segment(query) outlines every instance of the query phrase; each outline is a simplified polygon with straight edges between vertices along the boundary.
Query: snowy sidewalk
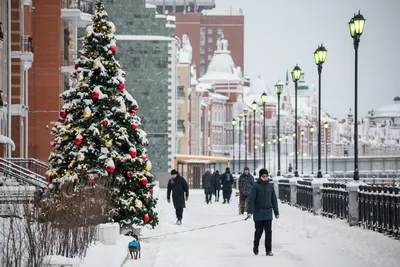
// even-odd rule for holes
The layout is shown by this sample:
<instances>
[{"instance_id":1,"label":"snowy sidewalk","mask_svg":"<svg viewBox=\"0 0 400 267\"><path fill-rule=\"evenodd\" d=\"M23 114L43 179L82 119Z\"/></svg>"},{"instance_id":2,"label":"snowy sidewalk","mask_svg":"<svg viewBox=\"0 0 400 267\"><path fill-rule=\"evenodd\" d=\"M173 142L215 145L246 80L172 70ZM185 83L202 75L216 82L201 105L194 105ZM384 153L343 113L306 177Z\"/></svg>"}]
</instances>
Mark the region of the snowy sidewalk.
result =
<instances>
[{"instance_id":1,"label":"snowy sidewalk","mask_svg":"<svg viewBox=\"0 0 400 267\"><path fill-rule=\"evenodd\" d=\"M376 233L355 227L351 228L343 221L330 219L310 214L280 203L280 210L281 218L273 222L273 257L264 256L263 238L260 247L260 253L257 257L252 254L253 228L253 222L249 220L211 228L158 238L142 240L142 259L137 261L129 259L124 266L165 267L189 266L194 267L235 267L260 266L266 264L274 264L287 267L338 267L362 267L366 266L377 267L400 267L400 242ZM173 206L167 203L165 197L166 191L161 189L158 209L160 216L160 225L154 230L144 229L143 236L148 237L192 229L205 226L238 220L245 217L237 215L238 210L237 206L238 198L233 198L231 204L214 203L210 205L205 205L203 191L191 191L191 195L184 212L183 225L179 226L175 225L175 218ZM128 240L124 236L117 246L108 247L104 246L96 246L91 248L82 266L111 267L119 267L126 254L126 247Z\"/></svg>"}]
</instances>

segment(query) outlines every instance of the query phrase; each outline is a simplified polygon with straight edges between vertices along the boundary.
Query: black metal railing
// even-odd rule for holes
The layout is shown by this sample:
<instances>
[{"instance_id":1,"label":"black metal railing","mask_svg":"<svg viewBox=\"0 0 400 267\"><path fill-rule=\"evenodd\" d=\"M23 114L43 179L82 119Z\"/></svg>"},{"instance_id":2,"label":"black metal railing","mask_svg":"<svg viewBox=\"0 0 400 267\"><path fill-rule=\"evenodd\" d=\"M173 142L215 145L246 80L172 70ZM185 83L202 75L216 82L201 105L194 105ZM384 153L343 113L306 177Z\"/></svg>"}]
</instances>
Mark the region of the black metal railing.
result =
<instances>
[{"instance_id":1,"label":"black metal railing","mask_svg":"<svg viewBox=\"0 0 400 267\"><path fill-rule=\"evenodd\" d=\"M48 171L49 167L48 163L32 158L8 158L7 160L19 166L29 170L35 173L44 177L46 176L46 172Z\"/></svg>"},{"instance_id":2,"label":"black metal railing","mask_svg":"<svg viewBox=\"0 0 400 267\"><path fill-rule=\"evenodd\" d=\"M327 217L332 218L348 219L348 192L346 189L346 184L340 183L324 183L321 190L322 198L322 215Z\"/></svg>"},{"instance_id":3,"label":"black metal railing","mask_svg":"<svg viewBox=\"0 0 400 267\"><path fill-rule=\"evenodd\" d=\"M359 225L367 229L398 237L400 236L400 188L391 186L360 186L358 194L359 210Z\"/></svg>"},{"instance_id":4,"label":"black metal railing","mask_svg":"<svg viewBox=\"0 0 400 267\"><path fill-rule=\"evenodd\" d=\"M286 203L290 204L291 202L291 191L289 181L288 179L281 179L278 184L279 198L280 199L282 203Z\"/></svg>"},{"instance_id":5,"label":"black metal railing","mask_svg":"<svg viewBox=\"0 0 400 267\"><path fill-rule=\"evenodd\" d=\"M93 5L92 1L88 0L61 0L62 4L62 8L74 9L78 9L83 12L85 13L92 14L93 12Z\"/></svg>"},{"instance_id":6,"label":"black metal railing","mask_svg":"<svg viewBox=\"0 0 400 267\"><path fill-rule=\"evenodd\" d=\"M298 181L297 184L297 191L296 202L297 206L303 210L307 210L311 212L313 212L313 189L310 181Z\"/></svg>"}]
</instances>

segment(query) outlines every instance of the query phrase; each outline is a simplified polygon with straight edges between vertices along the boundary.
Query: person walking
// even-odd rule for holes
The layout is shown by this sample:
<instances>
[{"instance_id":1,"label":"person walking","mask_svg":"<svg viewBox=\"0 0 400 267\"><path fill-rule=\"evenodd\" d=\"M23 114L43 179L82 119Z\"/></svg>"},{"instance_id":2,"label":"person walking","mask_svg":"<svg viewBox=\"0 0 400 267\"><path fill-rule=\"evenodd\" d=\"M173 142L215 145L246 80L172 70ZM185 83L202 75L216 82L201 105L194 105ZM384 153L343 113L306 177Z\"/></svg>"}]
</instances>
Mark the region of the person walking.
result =
<instances>
[{"instance_id":1,"label":"person walking","mask_svg":"<svg viewBox=\"0 0 400 267\"><path fill-rule=\"evenodd\" d=\"M187 201L189 196L189 190L188 185L185 179L174 169L171 171L171 175L173 177L169 180L167 188L167 199L169 204L171 200L171 191L172 193L172 198L175 210L176 210L176 214L177 220L176 224L180 225L182 224L183 210L186 206L185 205L185 201Z\"/></svg>"},{"instance_id":2,"label":"person walking","mask_svg":"<svg viewBox=\"0 0 400 267\"><path fill-rule=\"evenodd\" d=\"M212 195L214 191L214 178L210 171L208 169L203 176L202 178L202 182L204 191L206 198L206 202L207 204L212 203Z\"/></svg>"},{"instance_id":3,"label":"person walking","mask_svg":"<svg viewBox=\"0 0 400 267\"><path fill-rule=\"evenodd\" d=\"M214 191L215 197L215 202L219 202L220 193L221 187L221 175L220 175L218 170L217 169L213 175L214 177L214 185L215 193Z\"/></svg>"},{"instance_id":4,"label":"person walking","mask_svg":"<svg viewBox=\"0 0 400 267\"><path fill-rule=\"evenodd\" d=\"M239 194L240 192L239 199L240 197L239 206L239 214L244 214L245 211L247 211L248 203L248 198L250 195L252 187L254 182L254 178L249 172L249 168L246 166L243 173L239 178Z\"/></svg>"},{"instance_id":5,"label":"person walking","mask_svg":"<svg viewBox=\"0 0 400 267\"><path fill-rule=\"evenodd\" d=\"M291 163L289 163L288 172L291 173L292 173L293 169Z\"/></svg>"},{"instance_id":6,"label":"person walking","mask_svg":"<svg viewBox=\"0 0 400 267\"><path fill-rule=\"evenodd\" d=\"M268 171L265 169L261 169L259 172L260 179L253 185L250 196L248 206L248 218L254 217L253 218L255 225L254 243L253 250L254 254L258 255L259 249L258 251L259 243L264 230L265 232L265 247L267 256L273 256L272 251L272 219L273 221L272 211L278 220L279 216L278 204L273 184L270 184L268 178Z\"/></svg>"},{"instance_id":7,"label":"person walking","mask_svg":"<svg viewBox=\"0 0 400 267\"><path fill-rule=\"evenodd\" d=\"M234 179L231 173L229 168L226 168L225 172L222 176L221 180L222 182L223 196L224 200L222 204L228 203L229 205L232 192L232 188L234 181Z\"/></svg>"}]
</instances>

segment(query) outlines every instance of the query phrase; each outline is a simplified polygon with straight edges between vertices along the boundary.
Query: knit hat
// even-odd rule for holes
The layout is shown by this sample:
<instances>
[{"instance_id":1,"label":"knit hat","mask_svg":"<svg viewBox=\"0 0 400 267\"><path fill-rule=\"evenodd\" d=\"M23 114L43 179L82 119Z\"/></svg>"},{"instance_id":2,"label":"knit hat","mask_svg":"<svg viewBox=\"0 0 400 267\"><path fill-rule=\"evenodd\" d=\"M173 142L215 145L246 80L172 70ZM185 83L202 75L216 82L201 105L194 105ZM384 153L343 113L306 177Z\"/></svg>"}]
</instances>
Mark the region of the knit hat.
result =
<instances>
[{"instance_id":1,"label":"knit hat","mask_svg":"<svg viewBox=\"0 0 400 267\"><path fill-rule=\"evenodd\" d=\"M179 173L174 169L172 170L171 171L171 175L176 175Z\"/></svg>"},{"instance_id":2,"label":"knit hat","mask_svg":"<svg viewBox=\"0 0 400 267\"><path fill-rule=\"evenodd\" d=\"M245 172L246 170L249 171L249 168L246 166L244 169Z\"/></svg>"},{"instance_id":3,"label":"knit hat","mask_svg":"<svg viewBox=\"0 0 400 267\"><path fill-rule=\"evenodd\" d=\"M259 177L261 177L263 175L267 174L268 176L268 171L265 169L260 169L259 173Z\"/></svg>"},{"instance_id":4,"label":"knit hat","mask_svg":"<svg viewBox=\"0 0 400 267\"><path fill-rule=\"evenodd\" d=\"M226 170L224 171L229 172L230 170L230 168L226 168Z\"/></svg>"}]
</instances>

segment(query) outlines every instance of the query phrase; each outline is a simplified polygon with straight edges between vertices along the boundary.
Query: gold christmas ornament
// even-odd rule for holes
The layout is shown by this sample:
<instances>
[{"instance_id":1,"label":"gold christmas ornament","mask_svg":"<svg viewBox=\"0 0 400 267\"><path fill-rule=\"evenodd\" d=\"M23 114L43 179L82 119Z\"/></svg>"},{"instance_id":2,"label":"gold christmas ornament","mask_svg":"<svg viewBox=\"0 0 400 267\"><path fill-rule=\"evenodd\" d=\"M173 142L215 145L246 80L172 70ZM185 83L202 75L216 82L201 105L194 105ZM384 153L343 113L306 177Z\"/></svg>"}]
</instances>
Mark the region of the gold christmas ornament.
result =
<instances>
[{"instance_id":1,"label":"gold christmas ornament","mask_svg":"<svg viewBox=\"0 0 400 267\"><path fill-rule=\"evenodd\" d=\"M94 69L98 69L99 67L99 61L97 60L96 59L93 63L93 67Z\"/></svg>"},{"instance_id":2,"label":"gold christmas ornament","mask_svg":"<svg viewBox=\"0 0 400 267\"><path fill-rule=\"evenodd\" d=\"M152 163L148 160L146 164L145 170L148 172L150 171L152 167Z\"/></svg>"},{"instance_id":3,"label":"gold christmas ornament","mask_svg":"<svg viewBox=\"0 0 400 267\"><path fill-rule=\"evenodd\" d=\"M83 73L79 73L78 77L78 81L83 81L84 80L84 76Z\"/></svg>"},{"instance_id":4,"label":"gold christmas ornament","mask_svg":"<svg viewBox=\"0 0 400 267\"><path fill-rule=\"evenodd\" d=\"M92 113L89 107L86 107L83 113L83 116L86 118L90 117Z\"/></svg>"},{"instance_id":5,"label":"gold christmas ornament","mask_svg":"<svg viewBox=\"0 0 400 267\"><path fill-rule=\"evenodd\" d=\"M107 29L107 26L102 26L102 29L105 30Z\"/></svg>"},{"instance_id":6,"label":"gold christmas ornament","mask_svg":"<svg viewBox=\"0 0 400 267\"><path fill-rule=\"evenodd\" d=\"M135 202L135 206L140 209L142 208L143 204L139 199L136 199Z\"/></svg>"},{"instance_id":7,"label":"gold christmas ornament","mask_svg":"<svg viewBox=\"0 0 400 267\"><path fill-rule=\"evenodd\" d=\"M105 143L106 147L111 147L112 145L112 140L107 141Z\"/></svg>"}]
</instances>

